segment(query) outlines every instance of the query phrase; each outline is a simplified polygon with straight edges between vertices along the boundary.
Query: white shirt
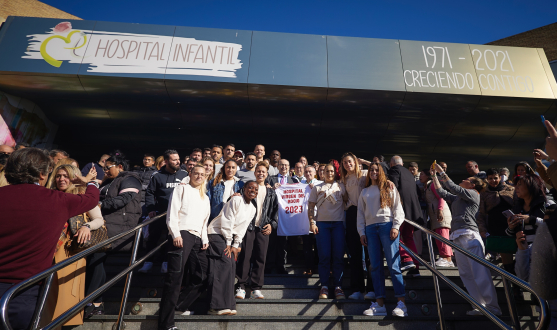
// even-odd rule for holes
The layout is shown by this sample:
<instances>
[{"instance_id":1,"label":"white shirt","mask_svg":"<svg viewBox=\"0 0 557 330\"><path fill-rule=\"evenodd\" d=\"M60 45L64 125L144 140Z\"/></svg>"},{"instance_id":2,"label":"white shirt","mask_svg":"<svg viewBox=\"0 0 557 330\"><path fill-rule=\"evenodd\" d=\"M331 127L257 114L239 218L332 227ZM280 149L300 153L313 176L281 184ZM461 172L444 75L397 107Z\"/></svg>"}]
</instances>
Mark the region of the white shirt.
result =
<instances>
[{"instance_id":1,"label":"white shirt","mask_svg":"<svg viewBox=\"0 0 557 330\"><path fill-rule=\"evenodd\" d=\"M207 225L210 214L210 202L208 196L201 197L199 189L194 188L189 185L179 185L173 190L167 212L167 226L173 239L181 236L180 231L183 230L188 231L202 239L203 244L208 244Z\"/></svg>"},{"instance_id":2,"label":"white shirt","mask_svg":"<svg viewBox=\"0 0 557 330\"><path fill-rule=\"evenodd\" d=\"M285 184L275 190L279 206L278 213L279 217L278 221L277 236L292 236L307 235L309 231L309 224L307 212L308 202L311 189L307 184L298 183L296 184Z\"/></svg>"},{"instance_id":3,"label":"white shirt","mask_svg":"<svg viewBox=\"0 0 557 330\"><path fill-rule=\"evenodd\" d=\"M228 198L234 194L234 185L238 180L235 176L234 178L230 180L224 181L224 186L223 201L225 204L228 200Z\"/></svg>"},{"instance_id":4,"label":"white shirt","mask_svg":"<svg viewBox=\"0 0 557 330\"><path fill-rule=\"evenodd\" d=\"M224 237L227 246L239 247L250 223L256 214L257 210L253 203L246 203L243 196L233 196L228 203L226 203L218 216L212 220L208 227L207 234L218 234Z\"/></svg>"},{"instance_id":5,"label":"white shirt","mask_svg":"<svg viewBox=\"0 0 557 330\"><path fill-rule=\"evenodd\" d=\"M380 205L380 191L377 185L372 185L364 189L363 189L358 200L358 205L357 228L360 236L365 236L365 228L367 225L379 223L393 222L392 228L399 230L400 225L404 222L405 216L399 194L396 189L390 191L390 195L392 203L392 206L388 205L382 209Z\"/></svg>"}]
</instances>

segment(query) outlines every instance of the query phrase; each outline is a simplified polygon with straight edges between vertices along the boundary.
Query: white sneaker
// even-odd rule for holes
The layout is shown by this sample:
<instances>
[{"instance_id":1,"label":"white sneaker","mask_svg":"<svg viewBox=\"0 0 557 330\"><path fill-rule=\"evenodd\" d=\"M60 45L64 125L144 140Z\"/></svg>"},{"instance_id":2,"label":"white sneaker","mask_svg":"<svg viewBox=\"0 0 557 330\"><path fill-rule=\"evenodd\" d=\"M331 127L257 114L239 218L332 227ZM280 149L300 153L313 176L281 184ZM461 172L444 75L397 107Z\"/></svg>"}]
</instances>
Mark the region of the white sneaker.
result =
<instances>
[{"instance_id":1,"label":"white sneaker","mask_svg":"<svg viewBox=\"0 0 557 330\"><path fill-rule=\"evenodd\" d=\"M153 263L151 262L145 262L142 267L142 268L137 271L140 273L146 273L150 271L153 265Z\"/></svg>"},{"instance_id":2,"label":"white sneaker","mask_svg":"<svg viewBox=\"0 0 557 330\"><path fill-rule=\"evenodd\" d=\"M238 289L237 287L235 298L240 299L245 299L246 292L244 291L246 290L244 290L239 287Z\"/></svg>"},{"instance_id":3,"label":"white sneaker","mask_svg":"<svg viewBox=\"0 0 557 330\"><path fill-rule=\"evenodd\" d=\"M192 311L187 310L180 315L185 316L194 315L194 312Z\"/></svg>"},{"instance_id":4,"label":"white sneaker","mask_svg":"<svg viewBox=\"0 0 557 330\"><path fill-rule=\"evenodd\" d=\"M371 291L367 293L364 297L365 300L375 300L376 298L375 293Z\"/></svg>"},{"instance_id":5,"label":"white sneaker","mask_svg":"<svg viewBox=\"0 0 557 330\"><path fill-rule=\"evenodd\" d=\"M454 265L452 261L450 261L450 262L443 258L439 258L435 263L436 266L439 267L454 267Z\"/></svg>"},{"instance_id":6,"label":"white sneaker","mask_svg":"<svg viewBox=\"0 0 557 330\"><path fill-rule=\"evenodd\" d=\"M253 290L251 294L251 298L258 299L264 299L264 295L262 294L261 290ZM245 291L244 294L245 296Z\"/></svg>"},{"instance_id":7,"label":"white sneaker","mask_svg":"<svg viewBox=\"0 0 557 330\"><path fill-rule=\"evenodd\" d=\"M370 307L370 308L364 311L363 314L363 315L370 316L387 316L386 307L384 306L379 306L378 303L374 302L373 302Z\"/></svg>"},{"instance_id":8,"label":"white sneaker","mask_svg":"<svg viewBox=\"0 0 557 330\"><path fill-rule=\"evenodd\" d=\"M357 291L358 292L355 292L348 297L348 299L359 300L363 300L364 298L363 294L361 292Z\"/></svg>"},{"instance_id":9,"label":"white sneaker","mask_svg":"<svg viewBox=\"0 0 557 330\"><path fill-rule=\"evenodd\" d=\"M168 269L168 264L167 262L163 262L161 266L161 268L160 273L164 273L163 274L167 273Z\"/></svg>"},{"instance_id":10,"label":"white sneaker","mask_svg":"<svg viewBox=\"0 0 557 330\"><path fill-rule=\"evenodd\" d=\"M237 313L237 311L235 310L230 310L229 314L227 315L236 315Z\"/></svg>"},{"instance_id":11,"label":"white sneaker","mask_svg":"<svg viewBox=\"0 0 557 330\"><path fill-rule=\"evenodd\" d=\"M208 312L209 315L218 315L220 316L225 315L229 315L232 311L229 309L222 309L220 310L210 309Z\"/></svg>"},{"instance_id":12,"label":"white sneaker","mask_svg":"<svg viewBox=\"0 0 557 330\"><path fill-rule=\"evenodd\" d=\"M400 301L397 302L397 306L392 312L392 314L393 316L402 317L408 316L407 309L404 302Z\"/></svg>"}]
</instances>

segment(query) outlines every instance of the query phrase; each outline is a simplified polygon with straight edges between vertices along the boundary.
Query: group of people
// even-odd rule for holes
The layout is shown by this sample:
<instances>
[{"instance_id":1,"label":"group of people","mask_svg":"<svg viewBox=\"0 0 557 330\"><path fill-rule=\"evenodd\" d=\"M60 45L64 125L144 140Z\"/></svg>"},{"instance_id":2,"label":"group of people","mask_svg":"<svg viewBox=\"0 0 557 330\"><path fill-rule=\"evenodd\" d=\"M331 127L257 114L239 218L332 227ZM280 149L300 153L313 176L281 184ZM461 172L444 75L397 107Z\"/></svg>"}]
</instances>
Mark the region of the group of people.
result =
<instances>
[{"instance_id":1,"label":"group of people","mask_svg":"<svg viewBox=\"0 0 557 330\"><path fill-rule=\"evenodd\" d=\"M536 172L527 162L517 163L512 180L508 169L490 169L483 172L474 160L465 164L469 176L457 185L447 175L447 163L440 162L421 168L413 161L405 168L401 156L393 156L388 164L380 154L369 161L348 152L325 163L310 162L303 155L293 166L275 149L267 159L264 145L256 145L253 152L244 153L232 144L194 150L182 160L176 150L168 150L160 157L145 153L142 166L131 167L122 152L116 151L82 167L63 150L48 151L24 146L16 151L7 146L0 146L0 206L6 219L0 227L0 295L13 285L83 250L99 237L110 238L131 229L147 219L166 213L165 220L152 222L146 231L142 253L149 252L163 241L161 273L165 276L159 314L159 330L175 329L174 316L177 309L185 315L194 314L189 309L202 293L207 292L210 315L236 315L236 299L263 298L264 275L273 272L286 275L287 240L298 237L278 235L278 226L281 221L281 204L277 189L290 185L308 187L304 196L307 232L302 236L306 276L318 272L321 284L319 298L372 300L371 306L362 313L369 316L387 316L383 259L387 262L397 303L391 314L398 317L407 316L403 275L420 276L418 261L400 246L400 241L415 254L422 254L422 235L408 220L429 228L477 256L491 255L494 262L501 261L505 270L531 283L547 299L557 299L556 287L543 272L554 267L556 228L552 213L555 206L552 180L557 180L557 165L545 166L543 161L557 159L557 133L549 123L546 151L535 149ZM43 321L48 322L106 283L105 261L111 253L130 251L133 241L133 234L119 239L106 248L59 271L51 292ZM502 314L489 270L436 239L439 258L434 263L439 267L457 267L468 293L497 316ZM37 284L10 302L9 316L13 329L27 328L40 290ZM105 313L101 296L64 325L80 325L84 318ZM342 284L345 254L349 257L350 277L349 295L345 294ZM153 261L146 260L139 272L153 272ZM467 315L481 315L480 310L472 309ZM521 291L515 287L515 296L520 299Z\"/></svg>"}]
</instances>

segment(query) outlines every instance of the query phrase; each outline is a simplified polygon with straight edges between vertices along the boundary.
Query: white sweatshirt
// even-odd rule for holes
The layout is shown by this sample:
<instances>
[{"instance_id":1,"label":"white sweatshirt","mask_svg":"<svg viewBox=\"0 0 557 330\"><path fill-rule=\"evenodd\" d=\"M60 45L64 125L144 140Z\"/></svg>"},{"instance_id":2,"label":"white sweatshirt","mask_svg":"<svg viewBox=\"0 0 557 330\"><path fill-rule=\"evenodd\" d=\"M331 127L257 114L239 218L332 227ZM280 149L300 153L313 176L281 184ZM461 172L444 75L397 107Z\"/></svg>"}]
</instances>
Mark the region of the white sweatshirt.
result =
<instances>
[{"instance_id":1,"label":"white sweatshirt","mask_svg":"<svg viewBox=\"0 0 557 330\"><path fill-rule=\"evenodd\" d=\"M358 200L358 207L357 228L360 236L365 236L365 227L371 224L380 223L393 222L392 228L399 229L400 225L404 222L405 216L402 206L399 193L396 188L390 192L391 199L393 204L384 208L380 208L380 192L378 186L372 185L363 189Z\"/></svg>"},{"instance_id":2,"label":"white sweatshirt","mask_svg":"<svg viewBox=\"0 0 557 330\"><path fill-rule=\"evenodd\" d=\"M218 234L223 236L226 242L227 246L239 247L250 223L256 214L257 210L253 203L246 203L243 196L233 196L224 206L219 215L211 221L208 227L208 234Z\"/></svg>"},{"instance_id":3,"label":"white sweatshirt","mask_svg":"<svg viewBox=\"0 0 557 330\"><path fill-rule=\"evenodd\" d=\"M203 200L200 195L200 190L189 185L178 185L174 190L171 196L167 212L167 224L169 231L173 238L181 237L180 231L185 230L201 238L203 244L208 244L207 225L210 214L210 205L209 196L204 196Z\"/></svg>"}]
</instances>

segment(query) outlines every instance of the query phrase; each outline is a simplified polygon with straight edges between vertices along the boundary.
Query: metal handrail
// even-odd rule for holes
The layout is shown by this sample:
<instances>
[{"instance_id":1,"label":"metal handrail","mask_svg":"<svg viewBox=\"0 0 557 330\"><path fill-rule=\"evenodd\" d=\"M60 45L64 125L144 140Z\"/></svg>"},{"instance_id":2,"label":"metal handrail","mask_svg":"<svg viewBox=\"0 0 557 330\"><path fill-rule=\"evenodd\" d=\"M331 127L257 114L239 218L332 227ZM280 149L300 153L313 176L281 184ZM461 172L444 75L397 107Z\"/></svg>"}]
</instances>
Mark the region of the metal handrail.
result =
<instances>
[{"instance_id":1,"label":"metal handrail","mask_svg":"<svg viewBox=\"0 0 557 330\"><path fill-rule=\"evenodd\" d=\"M134 233L136 234L129 266L109 281L86 297L43 328L43 330L48 330L53 329L71 318L82 310L85 306L103 293L119 281L122 277L127 276L121 305L116 330L121 329L125 303L126 303L133 270L161 248L166 242L164 242L150 251L141 259L136 261L138 246L142 231L144 227L166 216L166 212L141 223L137 226L127 231L117 235L77 254L13 286L4 293L0 300L0 325L3 330L13 330L8 319L8 305L13 296L18 292L38 283L48 277L44 285L43 291L39 297L39 303L33 319L31 323L31 330L35 330L38 326L41 312L43 308L51 281L54 273L81 259L89 256L103 248L105 246L112 243L121 238Z\"/></svg>"},{"instance_id":2,"label":"metal handrail","mask_svg":"<svg viewBox=\"0 0 557 330\"><path fill-rule=\"evenodd\" d=\"M502 329L509 330L519 330L520 326L512 293L509 281L535 296L539 303L540 309L539 323L536 330L545 330L549 325L549 319L547 315L548 306L546 301L540 297L531 287L528 283L487 261L483 258L473 254L447 239L432 231L412 221L405 219L405 222L426 233L430 257L430 264L412 251L400 241L400 246L410 254L414 259L418 261L433 273L434 286L438 308L440 330L446 330L439 287L438 278L443 280L446 283L458 294L474 306L498 326ZM455 250L493 271L497 273L502 277L513 326L511 327L470 296L461 288L438 271L434 261L433 248L431 236L450 246Z\"/></svg>"}]
</instances>

